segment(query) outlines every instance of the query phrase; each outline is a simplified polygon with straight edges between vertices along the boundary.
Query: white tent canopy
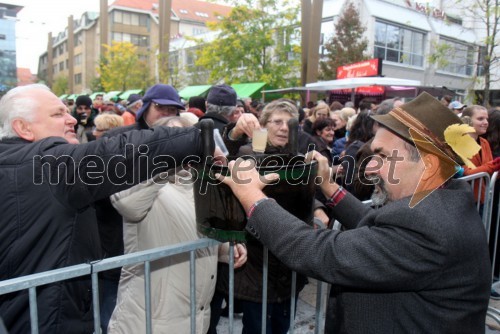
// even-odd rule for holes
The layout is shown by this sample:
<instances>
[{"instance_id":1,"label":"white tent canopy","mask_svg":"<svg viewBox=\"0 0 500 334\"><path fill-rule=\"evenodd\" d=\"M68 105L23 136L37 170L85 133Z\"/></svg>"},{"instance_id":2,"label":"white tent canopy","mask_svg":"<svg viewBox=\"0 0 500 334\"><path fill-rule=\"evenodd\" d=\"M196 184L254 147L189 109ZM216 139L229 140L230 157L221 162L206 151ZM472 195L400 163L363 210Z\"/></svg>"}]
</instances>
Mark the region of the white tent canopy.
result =
<instances>
[{"instance_id":1,"label":"white tent canopy","mask_svg":"<svg viewBox=\"0 0 500 334\"><path fill-rule=\"evenodd\" d=\"M321 81L319 82L306 84L306 90L335 90L378 85L379 86L409 86L413 87L420 86L421 82L417 80L412 80L395 78L385 77L357 77L353 78L349 78L327 81Z\"/></svg>"}]
</instances>

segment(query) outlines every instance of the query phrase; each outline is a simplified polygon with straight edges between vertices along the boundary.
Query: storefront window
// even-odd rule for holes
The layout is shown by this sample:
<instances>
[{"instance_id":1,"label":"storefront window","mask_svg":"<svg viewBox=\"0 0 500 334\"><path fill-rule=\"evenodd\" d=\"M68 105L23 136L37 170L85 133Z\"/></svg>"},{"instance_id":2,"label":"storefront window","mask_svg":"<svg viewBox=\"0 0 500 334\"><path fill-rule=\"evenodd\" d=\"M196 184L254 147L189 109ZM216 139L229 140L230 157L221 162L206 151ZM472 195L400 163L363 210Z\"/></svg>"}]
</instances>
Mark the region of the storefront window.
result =
<instances>
[{"instance_id":1,"label":"storefront window","mask_svg":"<svg viewBox=\"0 0 500 334\"><path fill-rule=\"evenodd\" d=\"M475 55L473 46L460 43L441 37L440 38L440 44L445 46L446 54L446 59L442 63L442 65L439 70L456 74L471 76L473 72L474 64L474 55Z\"/></svg>"},{"instance_id":2,"label":"storefront window","mask_svg":"<svg viewBox=\"0 0 500 334\"><path fill-rule=\"evenodd\" d=\"M376 22L375 37L375 42L374 57L381 58L386 61L391 62L405 64L419 67L423 67L424 53L424 33L399 26L379 21Z\"/></svg>"}]
</instances>

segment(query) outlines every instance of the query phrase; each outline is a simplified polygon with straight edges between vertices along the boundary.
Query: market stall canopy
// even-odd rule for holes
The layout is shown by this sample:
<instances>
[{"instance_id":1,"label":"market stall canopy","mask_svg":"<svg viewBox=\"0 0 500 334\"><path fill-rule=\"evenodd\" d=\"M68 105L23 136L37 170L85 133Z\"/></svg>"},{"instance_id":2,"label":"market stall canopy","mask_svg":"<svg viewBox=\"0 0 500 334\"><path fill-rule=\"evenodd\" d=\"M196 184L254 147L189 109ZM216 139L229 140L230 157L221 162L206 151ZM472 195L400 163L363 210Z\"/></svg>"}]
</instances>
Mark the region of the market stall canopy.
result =
<instances>
[{"instance_id":1,"label":"market stall canopy","mask_svg":"<svg viewBox=\"0 0 500 334\"><path fill-rule=\"evenodd\" d=\"M106 93L107 92L95 92L91 94L90 97L93 101L95 99L98 94L99 96L99 94L104 96Z\"/></svg>"},{"instance_id":2,"label":"market stall canopy","mask_svg":"<svg viewBox=\"0 0 500 334\"><path fill-rule=\"evenodd\" d=\"M63 100L69 95L67 94L62 94L64 95L60 95L59 98L59 99Z\"/></svg>"},{"instance_id":3,"label":"market stall canopy","mask_svg":"<svg viewBox=\"0 0 500 334\"><path fill-rule=\"evenodd\" d=\"M137 94L141 95L145 92L141 89L137 89L133 90L128 90L120 94L119 97L122 100L127 100L130 95L133 94Z\"/></svg>"},{"instance_id":4,"label":"market stall canopy","mask_svg":"<svg viewBox=\"0 0 500 334\"><path fill-rule=\"evenodd\" d=\"M282 94L299 92L312 91L324 91L324 89L319 89L303 87L291 87L289 88L275 89L269 90L265 90L261 91L262 94L273 93L278 93Z\"/></svg>"},{"instance_id":5,"label":"market stall canopy","mask_svg":"<svg viewBox=\"0 0 500 334\"><path fill-rule=\"evenodd\" d=\"M232 84L231 87L236 91L238 98L254 97L252 96L258 93L259 93L266 84L266 83L262 82L258 82L256 83L248 83Z\"/></svg>"},{"instance_id":6,"label":"market stall canopy","mask_svg":"<svg viewBox=\"0 0 500 334\"><path fill-rule=\"evenodd\" d=\"M111 100L116 97L121 93L123 92L121 91L111 91L104 95L104 100Z\"/></svg>"},{"instance_id":7,"label":"market stall canopy","mask_svg":"<svg viewBox=\"0 0 500 334\"><path fill-rule=\"evenodd\" d=\"M188 86L179 91L179 96L184 99L187 100L192 97L195 96L201 96L206 97L206 95L208 91L211 87L211 85L197 85L193 86Z\"/></svg>"},{"instance_id":8,"label":"market stall canopy","mask_svg":"<svg viewBox=\"0 0 500 334\"><path fill-rule=\"evenodd\" d=\"M76 100L76 98L80 95L78 94L73 94L69 95L65 98L68 100L73 99L71 100Z\"/></svg>"}]
</instances>

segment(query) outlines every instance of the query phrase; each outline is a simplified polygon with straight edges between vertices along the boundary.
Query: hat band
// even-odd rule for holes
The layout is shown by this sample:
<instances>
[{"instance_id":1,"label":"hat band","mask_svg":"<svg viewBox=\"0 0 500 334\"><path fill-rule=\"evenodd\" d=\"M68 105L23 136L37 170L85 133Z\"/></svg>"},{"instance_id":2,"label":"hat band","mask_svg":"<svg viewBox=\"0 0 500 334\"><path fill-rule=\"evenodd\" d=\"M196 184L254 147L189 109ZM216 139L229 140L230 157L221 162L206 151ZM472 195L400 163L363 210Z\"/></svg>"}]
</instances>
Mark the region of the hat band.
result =
<instances>
[{"instance_id":1,"label":"hat band","mask_svg":"<svg viewBox=\"0 0 500 334\"><path fill-rule=\"evenodd\" d=\"M450 146L443 142L431 131L427 128L424 124L401 108L397 107L390 111L389 114L407 127L417 131L429 142L434 145L451 159L456 159L456 154L450 147ZM413 138L414 141L419 141L415 138Z\"/></svg>"}]
</instances>

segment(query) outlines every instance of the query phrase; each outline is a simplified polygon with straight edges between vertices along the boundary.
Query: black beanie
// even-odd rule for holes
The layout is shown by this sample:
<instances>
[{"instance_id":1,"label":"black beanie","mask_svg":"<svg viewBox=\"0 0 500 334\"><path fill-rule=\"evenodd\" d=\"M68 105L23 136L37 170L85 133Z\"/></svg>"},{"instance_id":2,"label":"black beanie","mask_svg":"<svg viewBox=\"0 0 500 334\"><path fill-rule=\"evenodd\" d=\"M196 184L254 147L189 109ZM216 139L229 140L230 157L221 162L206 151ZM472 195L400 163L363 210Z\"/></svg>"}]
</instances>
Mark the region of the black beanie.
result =
<instances>
[{"instance_id":1,"label":"black beanie","mask_svg":"<svg viewBox=\"0 0 500 334\"><path fill-rule=\"evenodd\" d=\"M193 96L192 98L191 96L188 102L190 108L197 108L201 110L204 114L206 111L206 102L205 98L198 96Z\"/></svg>"},{"instance_id":2,"label":"black beanie","mask_svg":"<svg viewBox=\"0 0 500 334\"><path fill-rule=\"evenodd\" d=\"M78 96L75 102L75 104L77 107L81 105L84 105L90 108L92 104L92 101L90 97L86 95L80 95L82 96Z\"/></svg>"}]
</instances>

